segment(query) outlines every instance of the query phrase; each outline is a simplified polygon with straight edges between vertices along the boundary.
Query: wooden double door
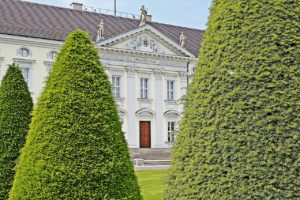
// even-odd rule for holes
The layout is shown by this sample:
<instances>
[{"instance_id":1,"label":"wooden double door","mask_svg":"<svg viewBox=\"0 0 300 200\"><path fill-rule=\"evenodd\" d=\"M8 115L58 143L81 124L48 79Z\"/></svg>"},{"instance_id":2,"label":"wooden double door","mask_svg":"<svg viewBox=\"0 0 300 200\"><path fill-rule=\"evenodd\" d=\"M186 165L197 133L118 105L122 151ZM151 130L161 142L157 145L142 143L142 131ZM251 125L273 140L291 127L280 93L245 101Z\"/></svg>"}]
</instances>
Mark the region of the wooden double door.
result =
<instances>
[{"instance_id":1,"label":"wooden double door","mask_svg":"<svg viewBox=\"0 0 300 200\"><path fill-rule=\"evenodd\" d=\"M151 148L151 122L149 121L140 121L139 125L140 137L140 148Z\"/></svg>"}]
</instances>

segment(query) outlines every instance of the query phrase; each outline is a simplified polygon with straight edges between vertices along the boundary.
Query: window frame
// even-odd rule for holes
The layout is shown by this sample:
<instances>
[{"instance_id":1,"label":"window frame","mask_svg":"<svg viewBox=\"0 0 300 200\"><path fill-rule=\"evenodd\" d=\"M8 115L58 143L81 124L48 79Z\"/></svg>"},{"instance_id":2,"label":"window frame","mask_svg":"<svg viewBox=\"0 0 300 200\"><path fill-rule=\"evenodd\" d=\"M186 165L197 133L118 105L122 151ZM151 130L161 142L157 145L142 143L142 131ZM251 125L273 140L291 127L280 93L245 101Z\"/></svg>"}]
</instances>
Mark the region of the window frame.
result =
<instances>
[{"instance_id":1,"label":"window frame","mask_svg":"<svg viewBox=\"0 0 300 200\"><path fill-rule=\"evenodd\" d=\"M173 80L167 80L167 99L168 101L172 101L175 100L175 81Z\"/></svg>"},{"instance_id":2,"label":"window frame","mask_svg":"<svg viewBox=\"0 0 300 200\"><path fill-rule=\"evenodd\" d=\"M115 98L120 98L121 96L121 76L117 75L112 75L111 79L112 83L112 93Z\"/></svg>"},{"instance_id":3,"label":"window frame","mask_svg":"<svg viewBox=\"0 0 300 200\"><path fill-rule=\"evenodd\" d=\"M168 121L167 124L167 135L168 143L174 143L175 141L175 133L176 121Z\"/></svg>"},{"instance_id":4,"label":"window frame","mask_svg":"<svg viewBox=\"0 0 300 200\"><path fill-rule=\"evenodd\" d=\"M31 56L31 52L29 48L26 47L22 47L17 50L17 55L22 57L27 58ZM24 56L24 51L27 51L27 54L25 55Z\"/></svg>"},{"instance_id":5,"label":"window frame","mask_svg":"<svg viewBox=\"0 0 300 200\"><path fill-rule=\"evenodd\" d=\"M25 81L26 81L29 91L32 92L32 72L33 66L35 62L34 60L30 60L20 59L14 58L13 60L15 64L19 67L21 71ZM23 70L26 69L28 70L28 76L26 80L26 76L25 78L24 75Z\"/></svg>"},{"instance_id":6,"label":"window frame","mask_svg":"<svg viewBox=\"0 0 300 200\"><path fill-rule=\"evenodd\" d=\"M140 78L140 98L143 99L148 99L149 97L149 79L147 78Z\"/></svg>"},{"instance_id":7,"label":"window frame","mask_svg":"<svg viewBox=\"0 0 300 200\"><path fill-rule=\"evenodd\" d=\"M49 52L48 55L48 59L51 60L55 60L58 54L58 52L54 50L53 50Z\"/></svg>"}]
</instances>

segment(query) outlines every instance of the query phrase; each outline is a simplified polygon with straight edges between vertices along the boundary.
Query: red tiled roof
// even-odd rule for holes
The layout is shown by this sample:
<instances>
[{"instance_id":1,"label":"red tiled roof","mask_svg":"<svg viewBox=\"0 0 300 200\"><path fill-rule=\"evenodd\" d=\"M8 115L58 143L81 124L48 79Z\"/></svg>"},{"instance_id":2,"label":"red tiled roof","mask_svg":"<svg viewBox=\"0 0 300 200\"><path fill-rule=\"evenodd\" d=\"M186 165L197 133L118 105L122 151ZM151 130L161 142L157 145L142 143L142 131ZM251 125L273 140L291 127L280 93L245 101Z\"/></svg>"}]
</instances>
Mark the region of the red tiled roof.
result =
<instances>
[{"instance_id":1,"label":"red tiled roof","mask_svg":"<svg viewBox=\"0 0 300 200\"><path fill-rule=\"evenodd\" d=\"M14 35L62 41L63 41L70 32L76 29L81 29L90 33L94 40L96 38L97 26L101 18L104 19L105 25L105 37L110 38L137 28L139 24L139 20L132 19L84 11L81 11L58 7L34 3L15 0L0 0L0 33ZM196 29L189 28L153 22L146 22L176 43L179 43L179 37L182 31L187 38L186 45L187 50L196 56L198 55L200 44L204 31Z\"/></svg>"}]
</instances>

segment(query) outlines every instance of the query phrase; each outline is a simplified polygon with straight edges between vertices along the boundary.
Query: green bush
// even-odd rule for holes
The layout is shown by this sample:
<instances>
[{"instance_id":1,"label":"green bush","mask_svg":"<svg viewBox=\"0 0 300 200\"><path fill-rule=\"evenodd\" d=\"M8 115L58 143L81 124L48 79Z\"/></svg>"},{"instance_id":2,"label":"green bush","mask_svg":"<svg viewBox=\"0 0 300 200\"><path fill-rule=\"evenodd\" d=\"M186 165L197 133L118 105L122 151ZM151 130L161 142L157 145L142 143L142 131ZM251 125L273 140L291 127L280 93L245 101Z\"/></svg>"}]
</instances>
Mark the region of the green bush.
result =
<instances>
[{"instance_id":1,"label":"green bush","mask_svg":"<svg viewBox=\"0 0 300 200\"><path fill-rule=\"evenodd\" d=\"M186 101L184 115L180 125L180 130L174 147L172 160L173 164L168 175L168 188L165 193L165 199L296 199L300 199L299 176L300 167L299 163L300 103L300 0L272 0L268 1L254 0L214 0L212 5L211 14L200 52L197 71L189 88Z\"/></svg>"},{"instance_id":2,"label":"green bush","mask_svg":"<svg viewBox=\"0 0 300 200\"><path fill-rule=\"evenodd\" d=\"M33 105L31 97L26 83L18 66L14 65L10 65L2 81L0 88L0 199L7 199L10 190L12 185L14 174L14 169L16 161L19 155L20 150L23 146L25 142L25 138L27 134L29 128L29 124L31 119L31 114Z\"/></svg>"},{"instance_id":3,"label":"green bush","mask_svg":"<svg viewBox=\"0 0 300 200\"><path fill-rule=\"evenodd\" d=\"M79 199L140 199L140 194L124 135L121 130L121 125L114 99L111 93L111 87L106 74L100 63L97 51L93 46L87 33L77 30L69 35L54 64L53 69L47 81L44 89L33 112L33 117L26 143L21 153L20 160L17 165L15 178L9 199L68 199L72 200Z\"/></svg>"}]
</instances>

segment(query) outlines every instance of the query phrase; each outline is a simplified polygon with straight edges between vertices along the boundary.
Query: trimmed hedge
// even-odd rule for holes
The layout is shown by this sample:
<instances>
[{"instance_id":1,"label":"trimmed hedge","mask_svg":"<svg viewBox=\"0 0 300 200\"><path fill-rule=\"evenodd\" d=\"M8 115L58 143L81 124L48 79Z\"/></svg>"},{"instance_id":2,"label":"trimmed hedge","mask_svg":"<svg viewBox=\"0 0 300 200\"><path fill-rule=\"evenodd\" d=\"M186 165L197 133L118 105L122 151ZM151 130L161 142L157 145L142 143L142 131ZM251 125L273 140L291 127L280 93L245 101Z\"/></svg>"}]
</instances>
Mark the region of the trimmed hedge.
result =
<instances>
[{"instance_id":1,"label":"trimmed hedge","mask_svg":"<svg viewBox=\"0 0 300 200\"><path fill-rule=\"evenodd\" d=\"M130 158L125 138L122 132L117 110L114 99L111 93L111 86L107 76L99 61L99 57L97 51L93 46L87 33L77 30L69 35L54 64L44 89L33 112L33 117L28 137L16 169L16 174L12 190L9 199L105 199L141 199L139 189Z\"/></svg>"},{"instance_id":2,"label":"trimmed hedge","mask_svg":"<svg viewBox=\"0 0 300 200\"><path fill-rule=\"evenodd\" d=\"M27 134L29 128L29 124L31 119L31 114L33 106L32 99L26 83L18 66L14 65L10 65L1 83L0 90L0 199L8 199L9 190L11 189L14 175L15 174L14 169L16 161L19 155L19 153L25 142L25 138Z\"/></svg>"},{"instance_id":3,"label":"trimmed hedge","mask_svg":"<svg viewBox=\"0 0 300 200\"><path fill-rule=\"evenodd\" d=\"M299 163L300 103L300 0L274 0L270 1L252 0L214 0L208 25L200 51L198 67L188 91L183 118L180 125L180 130L174 147L172 160L173 164L168 175L168 188L165 193L165 199L285 199L300 199L299 177L300 167Z\"/></svg>"}]
</instances>

